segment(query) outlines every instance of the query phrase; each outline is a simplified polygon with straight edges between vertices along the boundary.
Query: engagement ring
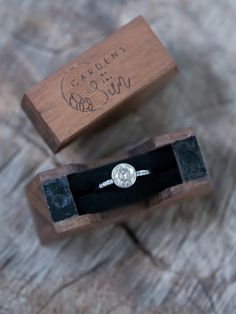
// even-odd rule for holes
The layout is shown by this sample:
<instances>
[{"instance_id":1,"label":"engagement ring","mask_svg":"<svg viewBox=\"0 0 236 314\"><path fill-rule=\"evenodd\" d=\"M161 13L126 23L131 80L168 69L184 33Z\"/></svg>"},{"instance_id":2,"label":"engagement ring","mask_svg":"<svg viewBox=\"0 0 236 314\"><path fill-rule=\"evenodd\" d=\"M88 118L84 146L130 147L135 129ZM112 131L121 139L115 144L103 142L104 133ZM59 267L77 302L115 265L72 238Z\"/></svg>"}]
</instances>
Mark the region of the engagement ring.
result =
<instances>
[{"instance_id":1,"label":"engagement ring","mask_svg":"<svg viewBox=\"0 0 236 314\"><path fill-rule=\"evenodd\" d=\"M127 163L120 163L113 168L111 175L111 179L105 181L99 184L98 188L100 189L104 188L113 184L120 188L128 188L132 186L136 181L137 177L141 176L145 176L150 174L152 173L148 170L140 170L136 171L134 167L131 165Z\"/></svg>"}]
</instances>

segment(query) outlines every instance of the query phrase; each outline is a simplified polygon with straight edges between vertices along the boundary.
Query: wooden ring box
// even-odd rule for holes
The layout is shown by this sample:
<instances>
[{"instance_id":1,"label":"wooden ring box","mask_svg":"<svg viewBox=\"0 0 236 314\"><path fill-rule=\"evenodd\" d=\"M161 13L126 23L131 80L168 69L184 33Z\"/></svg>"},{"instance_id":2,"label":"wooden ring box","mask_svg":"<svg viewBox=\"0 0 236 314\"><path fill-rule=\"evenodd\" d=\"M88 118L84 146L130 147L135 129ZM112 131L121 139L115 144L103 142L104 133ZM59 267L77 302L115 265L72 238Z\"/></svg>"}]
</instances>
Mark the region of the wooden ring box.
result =
<instances>
[{"instance_id":1,"label":"wooden ring box","mask_svg":"<svg viewBox=\"0 0 236 314\"><path fill-rule=\"evenodd\" d=\"M123 220L130 215L144 214L155 208L187 197L191 195L204 194L211 190L210 180L196 139L191 130L185 130L180 132L154 138L119 156L113 156L108 160L87 165L68 165L42 173L35 177L27 188L27 194L32 210L40 240L44 243L67 236L97 225ZM177 67L165 48L146 22L143 17L139 16L45 79L30 89L24 96L22 102L23 108L53 152L57 152L85 131L93 128L107 120L116 119L118 114L126 112L139 104L145 104L144 100L160 86L169 81L177 73ZM94 188L103 181L109 179L111 170L118 160L127 160L138 169L152 168L152 174L139 179L132 188L119 190L115 185L100 191Z\"/></svg>"},{"instance_id":2,"label":"wooden ring box","mask_svg":"<svg viewBox=\"0 0 236 314\"><path fill-rule=\"evenodd\" d=\"M112 223L124 220L130 215L145 214L156 208L193 196L206 194L212 191L211 182L196 138L191 128L179 132L160 136L139 145L118 156L113 156L106 160L87 165L69 165L56 168L37 175L27 187L28 200L31 206L38 234L42 243L46 243L69 235L76 234L83 230L107 223ZM149 168L153 171L151 175L138 179L132 187L125 189L121 189L115 186L105 188L99 191L95 189L97 185L110 177L111 170L119 161L131 163L137 169Z\"/></svg>"}]
</instances>

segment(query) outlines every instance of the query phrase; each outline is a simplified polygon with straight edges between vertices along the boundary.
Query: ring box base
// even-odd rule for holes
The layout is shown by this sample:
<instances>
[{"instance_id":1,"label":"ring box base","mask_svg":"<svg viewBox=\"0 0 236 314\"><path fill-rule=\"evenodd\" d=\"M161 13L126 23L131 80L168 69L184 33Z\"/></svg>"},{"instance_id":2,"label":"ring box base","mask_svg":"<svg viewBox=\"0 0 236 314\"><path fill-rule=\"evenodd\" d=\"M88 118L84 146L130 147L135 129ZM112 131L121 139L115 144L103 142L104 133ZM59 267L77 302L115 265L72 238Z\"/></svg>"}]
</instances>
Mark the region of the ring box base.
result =
<instances>
[{"instance_id":1,"label":"ring box base","mask_svg":"<svg viewBox=\"0 0 236 314\"><path fill-rule=\"evenodd\" d=\"M88 165L68 165L44 172L36 176L30 183L27 188L27 195L32 211L37 231L41 242L45 244L54 240L63 238L67 236L76 234L83 230L107 224L125 220L129 217L141 214L146 214L153 210L187 198L206 194L212 191L211 181L209 177L203 157L192 129L186 129L179 132L167 134L159 136L139 145L120 155ZM48 183L55 182L63 178L73 178L74 174L84 173L98 167L124 159L129 158L136 158L141 155L167 147L169 144L174 153L178 171L182 181L176 181L173 186L170 186L146 199L126 206L123 204L122 206L106 210L94 208L86 213L81 213L79 207L77 214L72 213L71 217L56 221L53 221L50 211L54 208L50 208L49 200L51 191L50 189L48 196L45 191L45 187ZM72 188L67 191L70 198L73 193Z\"/></svg>"}]
</instances>

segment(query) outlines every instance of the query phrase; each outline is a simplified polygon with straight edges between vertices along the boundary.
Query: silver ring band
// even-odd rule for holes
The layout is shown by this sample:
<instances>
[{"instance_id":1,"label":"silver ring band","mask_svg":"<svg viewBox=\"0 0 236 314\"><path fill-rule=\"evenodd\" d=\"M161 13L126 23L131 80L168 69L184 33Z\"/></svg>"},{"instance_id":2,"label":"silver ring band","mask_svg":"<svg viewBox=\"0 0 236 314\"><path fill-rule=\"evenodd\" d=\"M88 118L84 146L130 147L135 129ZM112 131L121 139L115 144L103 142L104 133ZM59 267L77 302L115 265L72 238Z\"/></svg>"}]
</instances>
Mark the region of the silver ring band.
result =
<instances>
[{"instance_id":1,"label":"silver ring band","mask_svg":"<svg viewBox=\"0 0 236 314\"><path fill-rule=\"evenodd\" d=\"M137 177L144 176L151 174L151 170L140 170L136 171L134 167L132 165L125 163L120 163L113 168L111 175L111 179L109 179L99 184L97 188L102 189L113 184L121 188L127 188L132 186L136 181Z\"/></svg>"}]
</instances>

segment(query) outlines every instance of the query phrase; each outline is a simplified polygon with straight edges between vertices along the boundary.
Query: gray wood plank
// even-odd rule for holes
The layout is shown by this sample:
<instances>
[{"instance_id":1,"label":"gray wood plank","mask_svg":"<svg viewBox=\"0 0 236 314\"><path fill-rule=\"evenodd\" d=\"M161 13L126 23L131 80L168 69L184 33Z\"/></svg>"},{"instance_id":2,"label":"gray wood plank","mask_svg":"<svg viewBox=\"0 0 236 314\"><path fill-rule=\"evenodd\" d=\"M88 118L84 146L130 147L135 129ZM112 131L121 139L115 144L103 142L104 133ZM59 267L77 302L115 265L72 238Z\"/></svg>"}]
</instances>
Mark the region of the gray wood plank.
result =
<instances>
[{"instance_id":1,"label":"gray wood plank","mask_svg":"<svg viewBox=\"0 0 236 314\"><path fill-rule=\"evenodd\" d=\"M158 0L81 1L52 1L15 0L0 2L0 190L0 313L29 314L33 313L126 314L178 313L185 314L232 314L236 312L236 230L236 167L236 136L236 66L234 61L236 53L236 8L234 0L164 1ZM194 127L201 143L216 190L215 197L193 200L158 211L143 219L133 219L122 224L82 234L47 247L41 247L35 234L24 191L25 185L37 172L54 167L58 163L82 162L103 157L126 147L147 137L191 126ZM82 137L55 156L50 152L19 107L21 97L26 89L102 38L117 27L127 22L138 14L143 14L166 46L179 65L180 73L174 81L160 91L141 108L93 135Z\"/></svg>"}]
</instances>

